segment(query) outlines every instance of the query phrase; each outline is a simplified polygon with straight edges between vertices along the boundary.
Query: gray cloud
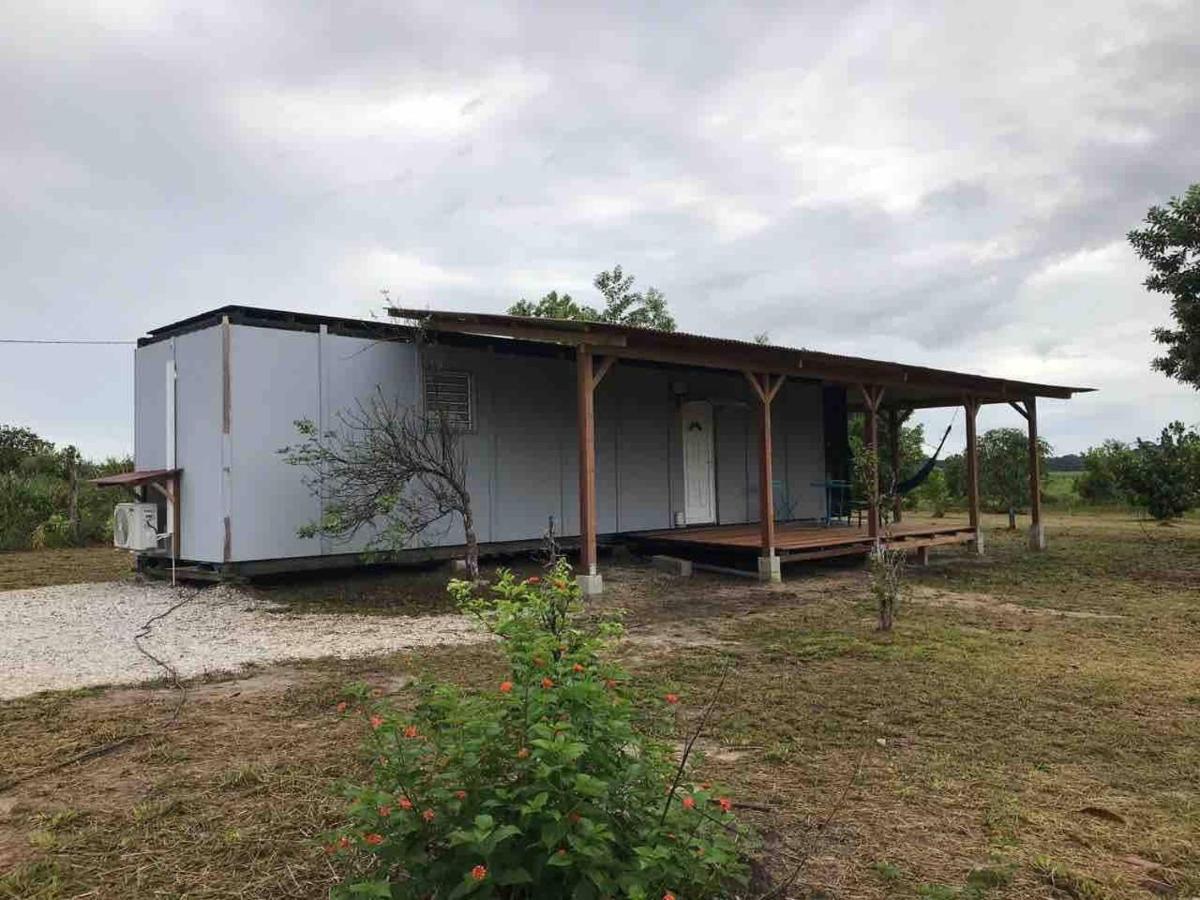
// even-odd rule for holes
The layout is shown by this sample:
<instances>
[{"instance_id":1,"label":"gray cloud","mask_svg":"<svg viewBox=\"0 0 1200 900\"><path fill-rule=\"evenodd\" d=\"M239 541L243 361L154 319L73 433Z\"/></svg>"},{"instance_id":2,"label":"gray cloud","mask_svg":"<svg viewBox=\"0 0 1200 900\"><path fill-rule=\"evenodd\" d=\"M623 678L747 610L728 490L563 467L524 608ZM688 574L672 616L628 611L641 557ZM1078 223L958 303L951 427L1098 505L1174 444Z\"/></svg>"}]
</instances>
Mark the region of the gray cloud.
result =
<instances>
[{"instance_id":1,"label":"gray cloud","mask_svg":"<svg viewBox=\"0 0 1200 900\"><path fill-rule=\"evenodd\" d=\"M1192 97L1200 62L1193 49L1200 13L1192 2L1092 3L1070 13L1040 4L839 2L756 6L612 5L588 11L535 3L470 9L443 4L355 4L350 11L297 2L171 6L131 0L82 11L66 5L12 4L0 11L0 251L6 336L125 337L226 301L340 314L366 314L383 286L411 304L495 310L555 288L588 297L592 274L617 262L666 292L684 329L744 338L765 328L777 342L1026 378L1098 385L1101 394L1047 409L1044 428L1061 450L1078 449L1106 437L1154 433L1166 418L1198 419L1196 394L1149 372L1150 327L1165 320L1167 304L1138 287L1144 272L1122 242L1149 206L1197 181L1194 161L1200 118ZM0 358L2 416L102 454L130 448L132 371L128 352L13 349Z\"/></svg>"}]
</instances>

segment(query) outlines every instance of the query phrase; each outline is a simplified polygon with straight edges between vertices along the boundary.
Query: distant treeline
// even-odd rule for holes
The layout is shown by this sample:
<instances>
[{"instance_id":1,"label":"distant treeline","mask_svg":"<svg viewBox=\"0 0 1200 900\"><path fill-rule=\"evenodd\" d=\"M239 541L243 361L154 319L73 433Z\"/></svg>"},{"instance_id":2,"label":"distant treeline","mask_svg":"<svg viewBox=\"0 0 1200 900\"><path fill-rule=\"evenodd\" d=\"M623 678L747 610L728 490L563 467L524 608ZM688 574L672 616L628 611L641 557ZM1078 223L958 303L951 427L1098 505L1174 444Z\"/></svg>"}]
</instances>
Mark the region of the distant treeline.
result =
<instances>
[{"instance_id":1,"label":"distant treeline","mask_svg":"<svg viewBox=\"0 0 1200 900\"><path fill-rule=\"evenodd\" d=\"M14 426L0 426L0 550L74 546L110 541L112 536L112 512L115 501L132 498L130 493L99 489L89 483L89 479L133 469L133 461L130 457L93 461L84 459L73 445L59 448L28 429Z\"/></svg>"},{"instance_id":2,"label":"distant treeline","mask_svg":"<svg viewBox=\"0 0 1200 900\"><path fill-rule=\"evenodd\" d=\"M1080 454L1065 454L1063 455L1048 457L1046 460L1046 470L1053 472L1079 472L1084 470L1084 456Z\"/></svg>"},{"instance_id":3,"label":"distant treeline","mask_svg":"<svg viewBox=\"0 0 1200 900\"><path fill-rule=\"evenodd\" d=\"M1139 509L1160 520L1174 519L1200 506L1200 431L1175 421L1163 429L1157 440L1139 440L1131 444L1110 440L1083 453L1051 456L1051 447L1043 441L1040 447L1043 498L1050 504L1072 501L1095 506L1121 506ZM1028 509L1029 489L1027 436L1022 428L999 428L980 435L979 442L981 506L987 511L1006 512L1012 517ZM937 515L965 503L966 484L965 459L961 453L941 459L925 481L903 499L908 508L924 507ZM930 452L921 425L901 427L901 479L912 477ZM851 428L851 444L855 460L855 498L866 497L861 475L862 443L861 422L854 422ZM1055 472L1078 473L1072 480L1070 494L1047 493L1047 474ZM880 441L880 470L885 494L892 469L885 429Z\"/></svg>"}]
</instances>

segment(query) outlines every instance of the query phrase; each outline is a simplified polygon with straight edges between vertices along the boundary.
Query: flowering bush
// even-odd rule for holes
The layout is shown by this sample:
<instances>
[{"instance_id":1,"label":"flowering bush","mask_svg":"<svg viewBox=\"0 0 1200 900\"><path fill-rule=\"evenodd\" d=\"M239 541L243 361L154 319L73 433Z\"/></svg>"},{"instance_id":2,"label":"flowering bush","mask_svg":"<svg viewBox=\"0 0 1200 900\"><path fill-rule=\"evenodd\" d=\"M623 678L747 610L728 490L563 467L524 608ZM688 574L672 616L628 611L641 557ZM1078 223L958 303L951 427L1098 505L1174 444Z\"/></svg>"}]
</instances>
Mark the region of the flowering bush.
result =
<instances>
[{"instance_id":1,"label":"flowering bush","mask_svg":"<svg viewBox=\"0 0 1200 900\"><path fill-rule=\"evenodd\" d=\"M732 802L710 787L693 785L671 758L670 748L635 731L625 672L603 656L607 646L621 631L616 622L582 626L578 592L568 566L560 561L546 577L519 581L507 571L480 597L469 582L452 582L449 589L464 609L500 637L509 672L490 691L469 695L447 685L425 688L412 715L401 715L358 685L352 701L367 721L374 782L350 790L350 824L329 839L328 852L353 856L355 876L335 890L334 896L408 898L625 898L636 900L715 898L747 877L742 853L750 836L731 814Z\"/></svg>"}]
</instances>

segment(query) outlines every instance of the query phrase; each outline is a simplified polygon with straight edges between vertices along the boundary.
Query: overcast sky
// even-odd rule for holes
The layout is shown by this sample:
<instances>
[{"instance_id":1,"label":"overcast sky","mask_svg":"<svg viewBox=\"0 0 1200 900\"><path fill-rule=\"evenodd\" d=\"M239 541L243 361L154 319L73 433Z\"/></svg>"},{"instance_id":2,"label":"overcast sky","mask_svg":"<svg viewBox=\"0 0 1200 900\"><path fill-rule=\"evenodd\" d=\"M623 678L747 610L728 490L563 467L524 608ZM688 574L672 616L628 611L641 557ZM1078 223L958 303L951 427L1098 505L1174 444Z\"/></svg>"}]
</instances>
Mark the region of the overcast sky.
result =
<instances>
[{"instance_id":1,"label":"overcast sky","mask_svg":"<svg viewBox=\"0 0 1200 900\"><path fill-rule=\"evenodd\" d=\"M1167 301L1140 288L1145 271L1124 240L1148 208L1200 180L1200 3L1181 2L802 2L756 7L637 3L588 12L547 3L481 9L457 3L90 3L0 3L0 262L3 338L134 338L148 329L230 302L341 315L368 315L385 287L406 305L501 311L514 300L558 289L594 303L593 274L616 263L665 292L682 329L743 339L766 330L774 342L1017 378L1099 387L1099 394L1043 404L1043 431L1059 452L1080 450L1107 437L1153 436L1168 419L1200 420L1200 395L1149 371L1152 326L1168 322ZM132 450L132 348L0 345L0 422L18 423L99 456ZM982 426L1024 424L1010 409L986 411ZM939 434L951 412L924 416Z\"/></svg>"}]
</instances>

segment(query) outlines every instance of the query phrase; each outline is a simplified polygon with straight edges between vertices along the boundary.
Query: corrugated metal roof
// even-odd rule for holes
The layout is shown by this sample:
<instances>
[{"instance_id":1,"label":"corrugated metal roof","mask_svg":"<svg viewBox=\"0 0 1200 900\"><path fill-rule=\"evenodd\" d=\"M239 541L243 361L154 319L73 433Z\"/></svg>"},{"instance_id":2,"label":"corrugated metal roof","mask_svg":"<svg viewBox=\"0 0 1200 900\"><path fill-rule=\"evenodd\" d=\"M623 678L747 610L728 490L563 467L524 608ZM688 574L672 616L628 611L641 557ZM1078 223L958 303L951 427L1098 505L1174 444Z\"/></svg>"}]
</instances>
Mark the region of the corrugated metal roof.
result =
<instances>
[{"instance_id":1,"label":"corrugated metal roof","mask_svg":"<svg viewBox=\"0 0 1200 900\"><path fill-rule=\"evenodd\" d=\"M609 323L442 310L393 308L388 311L395 317L421 322L434 331L453 325L468 328L475 334L486 334L491 327L501 336L538 338L558 332L569 343L581 343L580 336L616 339L628 345L651 351L655 348L713 354L742 360L748 367L758 363L790 361L797 377L804 377L806 370L816 376L851 382L877 377L910 385L953 387L1018 399L1021 395L1062 396L1091 391L1092 388L1036 383L866 358L682 332L673 332ZM614 355L621 356L621 350L614 350Z\"/></svg>"}]
</instances>

